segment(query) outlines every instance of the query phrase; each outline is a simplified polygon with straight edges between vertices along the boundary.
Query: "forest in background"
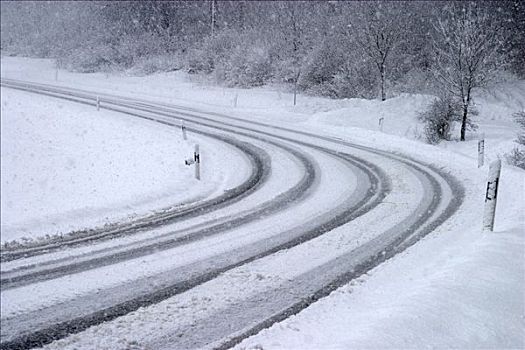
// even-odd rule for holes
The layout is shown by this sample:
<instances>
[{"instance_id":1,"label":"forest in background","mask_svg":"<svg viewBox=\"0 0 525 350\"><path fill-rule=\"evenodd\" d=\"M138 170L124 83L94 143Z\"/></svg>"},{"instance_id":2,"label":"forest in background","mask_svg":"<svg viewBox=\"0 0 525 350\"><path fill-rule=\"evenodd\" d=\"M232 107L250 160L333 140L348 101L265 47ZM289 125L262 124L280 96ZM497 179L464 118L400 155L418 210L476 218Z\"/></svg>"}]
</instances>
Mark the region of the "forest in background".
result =
<instances>
[{"instance_id":1,"label":"forest in background","mask_svg":"<svg viewBox=\"0 0 525 350\"><path fill-rule=\"evenodd\" d=\"M73 71L88 72L123 70L137 75L182 69L190 73L210 75L217 83L229 86L252 87L269 83L296 84L298 89L306 93L337 98L385 98L401 92L431 92L437 90L436 85L455 63L454 36L458 34L462 55L466 47L478 45L476 38L483 41L490 51L482 57L483 76L495 71L507 71L520 78L525 77L525 3L518 1L486 2L383 2L297 1L210 1L107 2L1 1L1 46L3 54L56 58L59 66ZM471 59L479 54L476 47L470 47Z\"/></svg>"}]
</instances>

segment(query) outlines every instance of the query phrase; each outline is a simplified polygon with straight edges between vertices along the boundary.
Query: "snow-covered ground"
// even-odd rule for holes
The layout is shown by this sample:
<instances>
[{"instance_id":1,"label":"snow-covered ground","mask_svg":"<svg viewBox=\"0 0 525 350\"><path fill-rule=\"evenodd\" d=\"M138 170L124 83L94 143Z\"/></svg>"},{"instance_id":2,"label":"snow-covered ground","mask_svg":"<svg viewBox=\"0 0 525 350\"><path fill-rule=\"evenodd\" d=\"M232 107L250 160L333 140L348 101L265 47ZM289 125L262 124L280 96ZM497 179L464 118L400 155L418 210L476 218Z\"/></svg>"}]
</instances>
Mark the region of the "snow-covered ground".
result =
<instances>
[{"instance_id":1,"label":"snow-covered ground","mask_svg":"<svg viewBox=\"0 0 525 350\"><path fill-rule=\"evenodd\" d=\"M244 341L238 348L291 349L384 348L525 348L525 171L507 165L503 167L494 233L481 232L481 218L488 165L477 169L477 138L485 134L486 164L511 150L516 131L511 115L525 107L525 81L501 84L491 91L479 92L477 102L480 115L476 118L480 130L470 134L467 142L450 141L437 146L426 145L420 140L422 127L415 120L416 115L433 97L420 95L403 95L381 102L356 99L335 100L299 95L297 106L293 106L291 94L267 87L249 90L210 86L180 72L140 77L130 77L123 75L81 74L59 71L56 80L53 61L2 57L2 77L69 86L186 105L293 128L306 130L390 151L403 153L445 169L462 181L466 189L465 203L454 217L411 248L299 313ZM5 185L4 160L16 154L4 145L4 96L9 109L19 94L2 89L2 209L11 185ZM160 126L151 126L155 141L168 142L170 148L179 143L171 137L176 132ZM113 116L129 123L140 123L139 127L129 124L132 141L148 144L148 138L142 136L144 122L132 122L123 117ZM227 174L204 184L203 194L215 189ZM92 115L88 107L78 107L73 115ZM82 333L66 341L74 348L76 339L83 345ZM125 154L118 153L119 158L125 170L129 165ZM42 99L41 103L66 104L35 96L34 101ZM379 131L378 119L384 117L383 132ZM42 194L47 187L33 185ZM4 210L2 210L2 236L4 232ZM23 125L37 122L31 117ZM88 336L98 337L96 328ZM32 180L37 184L48 176ZM176 165L165 166L167 173ZM79 164L82 158L77 155L74 161ZM57 342L54 347L60 348L65 343ZM119 124L109 130L126 127ZM104 335L110 338L114 335L110 331ZM167 152L172 157L175 149Z\"/></svg>"},{"instance_id":2,"label":"snow-covered ground","mask_svg":"<svg viewBox=\"0 0 525 350\"><path fill-rule=\"evenodd\" d=\"M191 134L188 140L184 142L179 128L174 128L102 110L97 112L95 108L36 95L2 88L1 93L1 172L1 218L2 242L17 240L22 241L47 235L61 234L125 220L176 205L185 204L210 197L241 180L244 175L242 170L234 172L221 165L225 163L225 154L231 153L226 146L218 142ZM192 157L195 142L200 143L201 150L209 166L202 167L202 182L194 179L193 168L184 165L184 159Z\"/></svg>"},{"instance_id":3,"label":"snow-covered ground","mask_svg":"<svg viewBox=\"0 0 525 350\"><path fill-rule=\"evenodd\" d=\"M467 178L470 199L453 222L449 222L408 250L340 289L296 315L242 342L236 349L411 349L433 348L442 349L523 349L525 345L525 225L525 184L523 172L508 168L503 169L495 233L480 232L485 170L464 172L464 176L473 175L477 178Z\"/></svg>"},{"instance_id":4,"label":"snow-covered ground","mask_svg":"<svg viewBox=\"0 0 525 350\"><path fill-rule=\"evenodd\" d=\"M404 348L525 349L525 171L504 163L494 233L481 232L482 212L488 164L497 159L502 159L515 145L517 126L511 114L525 109L525 81L517 81L493 86L490 90L478 92L476 101L479 115L475 120L479 126L476 132L469 135L466 142L443 142L438 147L426 145L406 139L421 139L421 133L415 118L418 110L431 100L430 96L404 95L383 102L375 101L350 100L345 107L321 113L317 112L304 123L311 129L367 145L411 155L445 168L462 180L467 190L466 203L455 217L410 249L299 313L246 340L235 348L242 349L297 349ZM485 138L485 166L477 170L477 139ZM395 136L388 136L376 131L378 117L385 117L384 132Z\"/></svg>"}]
</instances>

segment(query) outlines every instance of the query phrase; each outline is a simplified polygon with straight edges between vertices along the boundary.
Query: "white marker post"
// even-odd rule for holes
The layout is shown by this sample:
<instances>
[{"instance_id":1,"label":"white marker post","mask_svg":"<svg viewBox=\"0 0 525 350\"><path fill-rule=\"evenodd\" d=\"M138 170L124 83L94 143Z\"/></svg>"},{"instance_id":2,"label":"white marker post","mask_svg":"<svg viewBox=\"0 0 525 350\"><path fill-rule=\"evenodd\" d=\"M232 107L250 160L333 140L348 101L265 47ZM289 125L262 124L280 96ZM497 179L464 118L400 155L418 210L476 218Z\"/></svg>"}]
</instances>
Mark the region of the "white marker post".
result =
<instances>
[{"instance_id":1,"label":"white marker post","mask_svg":"<svg viewBox=\"0 0 525 350\"><path fill-rule=\"evenodd\" d=\"M487 186L486 191L485 203L483 221L483 231L493 231L494 226L496 206L497 200L498 188L500 179L501 167L501 160L497 160L490 164Z\"/></svg>"},{"instance_id":2,"label":"white marker post","mask_svg":"<svg viewBox=\"0 0 525 350\"><path fill-rule=\"evenodd\" d=\"M100 99L98 95L96 98L96 106L98 112L100 109Z\"/></svg>"},{"instance_id":3,"label":"white marker post","mask_svg":"<svg viewBox=\"0 0 525 350\"><path fill-rule=\"evenodd\" d=\"M238 100L238 93L236 93L234 98L233 101L234 108L238 107L237 106Z\"/></svg>"},{"instance_id":4,"label":"white marker post","mask_svg":"<svg viewBox=\"0 0 525 350\"><path fill-rule=\"evenodd\" d=\"M380 117L379 120L379 128L381 132L383 131L383 127L384 117Z\"/></svg>"},{"instance_id":5,"label":"white marker post","mask_svg":"<svg viewBox=\"0 0 525 350\"><path fill-rule=\"evenodd\" d=\"M194 153L195 171L195 178L198 180L200 180L200 158L199 145L197 144L196 143Z\"/></svg>"},{"instance_id":6,"label":"white marker post","mask_svg":"<svg viewBox=\"0 0 525 350\"><path fill-rule=\"evenodd\" d=\"M185 165L195 165L195 178L200 181L200 157L199 146L200 145L196 144L194 149L194 153L193 158L186 159L185 161Z\"/></svg>"},{"instance_id":7,"label":"white marker post","mask_svg":"<svg viewBox=\"0 0 525 350\"><path fill-rule=\"evenodd\" d=\"M55 81L58 81L58 67L56 67L55 72Z\"/></svg>"},{"instance_id":8,"label":"white marker post","mask_svg":"<svg viewBox=\"0 0 525 350\"><path fill-rule=\"evenodd\" d=\"M478 141L478 168L483 166L484 164L484 139L482 139Z\"/></svg>"},{"instance_id":9,"label":"white marker post","mask_svg":"<svg viewBox=\"0 0 525 350\"><path fill-rule=\"evenodd\" d=\"M184 122L184 120L181 120L181 128L184 141L185 140L187 140L186 128Z\"/></svg>"}]
</instances>

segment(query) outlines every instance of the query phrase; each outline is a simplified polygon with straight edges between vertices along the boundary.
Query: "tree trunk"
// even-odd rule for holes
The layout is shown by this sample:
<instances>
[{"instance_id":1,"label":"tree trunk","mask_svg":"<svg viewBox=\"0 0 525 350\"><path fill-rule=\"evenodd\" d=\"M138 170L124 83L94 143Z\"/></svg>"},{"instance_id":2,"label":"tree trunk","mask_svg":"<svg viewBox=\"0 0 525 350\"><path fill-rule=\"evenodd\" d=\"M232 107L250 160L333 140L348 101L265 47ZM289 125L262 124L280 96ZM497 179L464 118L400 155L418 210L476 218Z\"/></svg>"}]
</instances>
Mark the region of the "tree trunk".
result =
<instances>
[{"instance_id":1,"label":"tree trunk","mask_svg":"<svg viewBox=\"0 0 525 350\"><path fill-rule=\"evenodd\" d=\"M465 137L468 119L468 109L470 104L471 86L469 86L466 91L466 95L463 99L463 113L461 127L461 132L460 139L461 141L465 141Z\"/></svg>"},{"instance_id":2,"label":"tree trunk","mask_svg":"<svg viewBox=\"0 0 525 350\"><path fill-rule=\"evenodd\" d=\"M383 65L380 70L380 75L381 83L380 81L381 87L380 85L381 91L381 100L384 101L386 100L385 83L385 70Z\"/></svg>"},{"instance_id":3,"label":"tree trunk","mask_svg":"<svg viewBox=\"0 0 525 350\"><path fill-rule=\"evenodd\" d=\"M211 30L211 36L214 36L216 24L216 10L217 5L216 0L211 0L211 24L210 22L211 27L210 32Z\"/></svg>"},{"instance_id":4,"label":"tree trunk","mask_svg":"<svg viewBox=\"0 0 525 350\"><path fill-rule=\"evenodd\" d=\"M466 128L467 124L468 110L468 105L464 105L463 108L463 113L461 127L461 132L460 139L461 141L465 141Z\"/></svg>"},{"instance_id":5,"label":"tree trunk","mask_svg":"<svg viewBox=\"0 0 525 350\"><path fill-rule=\"evenodd\" d=\"M294 107L296 104L297 88L298 81L300 74L300 70L299 70L295 77L294 86L294 96L293 101Z\"/></svg>"}]
</instances>

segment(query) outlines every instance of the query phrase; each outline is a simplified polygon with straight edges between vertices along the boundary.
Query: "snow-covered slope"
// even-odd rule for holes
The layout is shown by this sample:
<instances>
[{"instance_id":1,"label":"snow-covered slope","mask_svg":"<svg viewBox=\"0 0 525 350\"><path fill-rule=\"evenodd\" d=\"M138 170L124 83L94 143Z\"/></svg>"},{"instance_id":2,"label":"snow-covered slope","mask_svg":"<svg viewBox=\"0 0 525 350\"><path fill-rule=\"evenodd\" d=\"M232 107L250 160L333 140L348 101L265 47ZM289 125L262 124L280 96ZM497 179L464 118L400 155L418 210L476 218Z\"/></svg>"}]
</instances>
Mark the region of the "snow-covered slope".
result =
<instances>
[{"instance_id":1,"label":"snow-covered slope","mask_svg":"<svg viewBox=\"0 0 525 350\"><path fill-rule=\"evenodd\" d=\"M37 95L1 88L1 159L1 186L2 190L1 203L2 241L23 240L93 227L124 220L175 205L192 202L210 196L237 181L244 173L225 170L221 163L225 163L223 145L190 134L190 140L184 141L179 129L129 117L119 114ZM202 181L194 180L193 169L184 165L184 160L192 155L194 142L199 142L208 164L202 169Z\"/></svg>"}]
</instances>

